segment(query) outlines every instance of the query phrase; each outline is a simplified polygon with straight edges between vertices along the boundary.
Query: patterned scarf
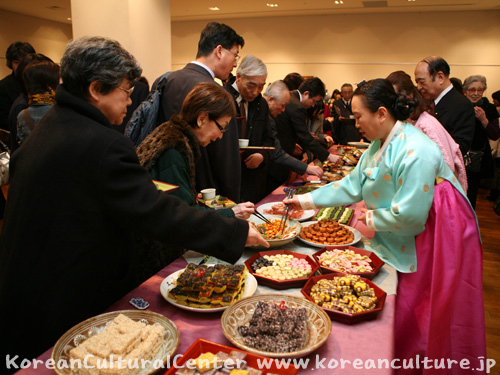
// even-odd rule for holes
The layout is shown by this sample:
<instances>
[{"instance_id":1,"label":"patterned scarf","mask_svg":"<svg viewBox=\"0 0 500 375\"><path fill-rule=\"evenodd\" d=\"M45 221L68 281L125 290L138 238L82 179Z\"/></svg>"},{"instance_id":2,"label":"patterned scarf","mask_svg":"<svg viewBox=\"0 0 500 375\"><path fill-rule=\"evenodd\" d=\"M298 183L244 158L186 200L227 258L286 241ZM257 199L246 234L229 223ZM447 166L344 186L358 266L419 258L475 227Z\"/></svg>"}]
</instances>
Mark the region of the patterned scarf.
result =
<instances>
[{"instance_id":1,"label":"patterned scarf","mask_svg":"<svg viewBox=\"0 0 500 375\"><path fill-rule=\"evenodd\" d=\"M31 95L29 98L29 105L36 104L47 104L52 105L56 104L55 98L55 91L52 91L48 92L43 92L45 93Z\"/></svg>"}]
</instances>

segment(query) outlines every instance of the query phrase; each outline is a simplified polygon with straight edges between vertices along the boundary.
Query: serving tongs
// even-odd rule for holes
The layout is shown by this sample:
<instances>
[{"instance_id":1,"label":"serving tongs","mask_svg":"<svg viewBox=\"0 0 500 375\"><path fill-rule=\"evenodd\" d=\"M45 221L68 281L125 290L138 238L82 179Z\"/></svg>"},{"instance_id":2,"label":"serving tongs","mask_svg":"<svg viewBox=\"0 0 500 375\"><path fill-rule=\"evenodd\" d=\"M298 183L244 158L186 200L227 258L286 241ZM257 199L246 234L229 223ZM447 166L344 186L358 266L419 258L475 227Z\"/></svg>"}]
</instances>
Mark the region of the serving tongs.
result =
<instances>
[{"instance_id":1,"label":"serving tongs","mask_svg":"<svg viewBox=\"0 0 500 375\"><path fill-rule=\"evenodd\" d=\"M268 224L272 224L272 222L259 212L258 211L254 211L252 214L261 220L262 220L266 223Z\"/></svg>"},{"instance_id":2,"label":"serving tongs","mask_svg":"<svg viewBox=\"0 0 500 375\"><path fill-rule=\"evenodd\" d=\"M284 209L278 230L279 233L282 234L286 226L286 222L287 222L291 205L292 204L287 204ZM283 189L286 194L285 200L286 199L292 199L296 191L296 189L291 187L288 187Z\"/></svg>"}]
</instances>

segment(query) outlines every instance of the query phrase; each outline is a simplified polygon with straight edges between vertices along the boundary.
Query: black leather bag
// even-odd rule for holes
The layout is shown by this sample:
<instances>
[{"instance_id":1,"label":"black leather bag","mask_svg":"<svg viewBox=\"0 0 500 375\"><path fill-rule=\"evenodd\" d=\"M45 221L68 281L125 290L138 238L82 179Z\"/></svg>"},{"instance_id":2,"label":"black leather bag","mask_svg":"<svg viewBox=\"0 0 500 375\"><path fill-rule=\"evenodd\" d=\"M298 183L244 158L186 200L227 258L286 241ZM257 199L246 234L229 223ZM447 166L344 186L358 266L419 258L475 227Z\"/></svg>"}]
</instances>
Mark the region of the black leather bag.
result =
<instances>
[{"instance_id":1,"label":"black leather bag","mask_svg":"<svg viewBox=\"0 0 500 375\"><path fill-rule=\"evenodd\" d=\"M464 154L464 162L466 169L467 172L472 173L479 173L481 169L482 158L484 154L484 152L480 151L474 151L470 150L465 156Z\"/></svg>"}]
</instances>

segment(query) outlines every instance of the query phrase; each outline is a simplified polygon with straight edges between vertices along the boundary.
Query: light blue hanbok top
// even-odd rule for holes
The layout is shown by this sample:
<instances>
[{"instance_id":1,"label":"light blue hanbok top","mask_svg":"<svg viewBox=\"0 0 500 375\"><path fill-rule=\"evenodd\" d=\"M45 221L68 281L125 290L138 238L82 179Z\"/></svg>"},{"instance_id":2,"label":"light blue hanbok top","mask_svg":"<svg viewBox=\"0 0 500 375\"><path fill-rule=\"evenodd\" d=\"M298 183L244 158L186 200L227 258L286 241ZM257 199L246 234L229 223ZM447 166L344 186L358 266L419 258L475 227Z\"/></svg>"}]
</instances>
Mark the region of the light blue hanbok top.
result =
<instances>
[{"instance_id":1,"label":"light blue hanbok top","mask_svg":"<svg viewBox=\"0 0 500 375\"><path fill-rule=\"evenodd\" d=\"M424 231L429 211L433 202L435 184L445 179L465 196L463 189L450 169L444 161L440 148L423 133L410 124L398 121L382 146L380 139L372 142L354 170L342 180L331 183L310 193L299 196L299 201L304 209L343 205L347 205L364 200L368 209L367 218L367 226L376 232L374 238L365 242L366 248L374 252L383 260L401 272L409 273L417 271L417 261L414 237Z\"/></svg>"}]
</instances>

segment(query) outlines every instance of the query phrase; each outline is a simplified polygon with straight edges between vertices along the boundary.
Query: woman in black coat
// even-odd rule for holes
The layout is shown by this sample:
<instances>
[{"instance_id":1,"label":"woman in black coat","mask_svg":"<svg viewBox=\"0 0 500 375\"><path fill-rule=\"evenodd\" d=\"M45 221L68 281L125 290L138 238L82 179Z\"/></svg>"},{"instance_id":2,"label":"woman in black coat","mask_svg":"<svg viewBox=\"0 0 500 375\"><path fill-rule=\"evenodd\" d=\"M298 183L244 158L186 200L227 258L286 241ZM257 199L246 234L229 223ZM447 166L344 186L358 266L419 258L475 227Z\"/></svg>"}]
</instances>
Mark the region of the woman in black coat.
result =
<instances>
[{"instance_id":1,"label":"woman in black coat","mask_svg":"<svg viewBox=\"0 0 500 375\"><path fill-rule=\"evenodd\" d=\"M238 260L245 245L266 243L246 221L223 218L215 212L205 212L189 207L177 198L158 191L146 170L140 166L133 146L128 138L111 129L111 125L121 124L130 103L131 81L140 76L141 70L136 60L116 42L105 38L89 37L73 41L67 47L61 62L62 83L56 91L56 103L11 160L11 183L0 244L0 338L0 355L3 364L7 355L33 359L54 344L58 337L77 323L99 313L137 285L137 257L134 233L207 253L230 262Z\"/></svg>"},{"instance_id":2,"label":"woman in black coat","mask_svg":"<svg viewBox=\"0 0 500 375\"><path fill-rule=\"evenodd\" d=\"M475 208L476 200L479 188L481 178L492 178L494 175L494 166L489 139L496 140L500 137L499 119L499 115L494 105L490 103L486 97L482 96L487 87L485 77L480 75L475 75L466 78L463 86L465 96L474 104L475 118L476 116L474 135L471 146L471 151L478 151L483 153L479 171L473 171L467 169L468 190L467 195L472 207Z\"/></svg>"}]
</instances>

